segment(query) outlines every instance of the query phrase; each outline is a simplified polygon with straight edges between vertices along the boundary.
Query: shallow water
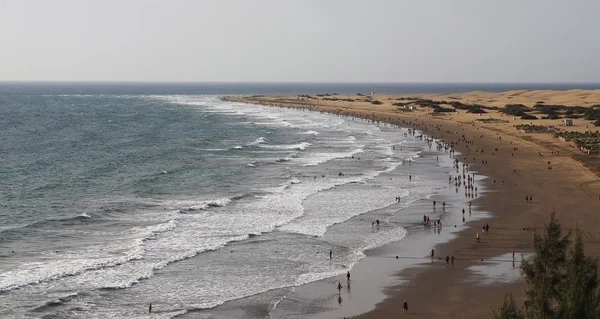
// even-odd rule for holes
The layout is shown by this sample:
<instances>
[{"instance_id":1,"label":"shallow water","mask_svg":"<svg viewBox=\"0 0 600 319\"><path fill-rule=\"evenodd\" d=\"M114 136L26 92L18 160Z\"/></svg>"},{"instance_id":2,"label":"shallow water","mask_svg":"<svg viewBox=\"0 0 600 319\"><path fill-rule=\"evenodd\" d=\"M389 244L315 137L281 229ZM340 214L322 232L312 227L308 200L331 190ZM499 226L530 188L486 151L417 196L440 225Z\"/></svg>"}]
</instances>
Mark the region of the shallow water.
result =
<instances>
[{"instance_id":1,"label":"shallow water","mask_svg":"<svg viewBox=\"0 0 600 319\"><path fill-rule=\"evenodd\" d=\"M472 276L470 280L481 285L489 285L515 282L523 279L520 269L520 264L521 260L530 258L532 254L517 254L514 259L511 252L488 260L482 261L480 264L469 267L468 270L472 271L474 275Z\"/></svg>"}]
</instances>

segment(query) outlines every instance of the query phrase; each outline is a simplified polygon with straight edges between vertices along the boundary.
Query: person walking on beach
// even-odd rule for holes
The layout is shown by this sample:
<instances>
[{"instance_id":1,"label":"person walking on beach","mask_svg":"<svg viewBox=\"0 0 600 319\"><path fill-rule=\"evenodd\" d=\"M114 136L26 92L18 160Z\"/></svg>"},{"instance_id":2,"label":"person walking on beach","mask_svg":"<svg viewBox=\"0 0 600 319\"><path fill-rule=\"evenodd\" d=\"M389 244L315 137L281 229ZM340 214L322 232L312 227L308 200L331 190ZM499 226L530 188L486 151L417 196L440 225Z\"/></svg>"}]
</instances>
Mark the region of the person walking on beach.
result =
<instances>
[{"instance_id":1,"label":"person walking on beach","mask_svg":"<svg viewBox=\"0 0 600 319\"><path fill-rule=\"evenodd\" d=\"M337 285L338 290L338 294L341 294L341 289L343 288L340 282L338 282L338 287Z\"/></svg>"},{"instance_id":2,"label":"person walking on beach","mask_svg":"<svg viewBox=\"0 0 600 319\"><path fill-rule=\"evenodd\" d=\"M151 313L152 311L152 305L150 302L149 306L148 310L149 308L148 312Z\"/></svg>"},{"instance_id":3,"label":"person walking on beach","mask_svg":"<svg viewBox=\"0 0 600 319\"><path fill-rule=\"evenodd\" d=\"M480 243L479 232L477 232L476 237L476 242L479 243Z\"/></svg>"},{"instance_id":4,"label":"person walking on beach","mask_svg":"<svg viewBox=\"0 0 600 319\"><path fill-rule=\"evenodd\" d=\"M406 314L407 314L408 309L408 305L407 300L404 300L403 305L403 313Z\"/></svg>"},{"instance_id":5,"label":"person walking on beach","mask_svg":"<svg viewBox=\"0 0 600 319\"><path fill-rule=\"evenodd\" d=\"M347 271L347 276L346 274L347 278L347 281L350 281L350 276L351 276L349 271Z\"/></svg>"},{"instance_id":6,"label":"person walking on beach","mask_svg":"<svg viewBox=\"0 0 600 319\"><path fill-rule=\"evenodd\" d=\"M331 261L332 258L332 250L330 250L329 255Z\"/></svg>"}]
</instances>

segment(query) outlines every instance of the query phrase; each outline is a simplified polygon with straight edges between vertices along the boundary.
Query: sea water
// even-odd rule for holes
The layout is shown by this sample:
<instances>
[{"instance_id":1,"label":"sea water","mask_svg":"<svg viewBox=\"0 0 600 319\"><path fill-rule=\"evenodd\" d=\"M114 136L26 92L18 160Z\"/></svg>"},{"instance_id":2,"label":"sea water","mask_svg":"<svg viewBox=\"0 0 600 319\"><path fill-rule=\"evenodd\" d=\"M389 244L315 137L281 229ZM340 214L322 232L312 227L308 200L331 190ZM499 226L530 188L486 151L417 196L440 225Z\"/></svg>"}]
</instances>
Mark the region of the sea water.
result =
<instances>
[{"instance_id":1,"label":"sea water","mask_svg":"<svg viewBox=\"0 0 600 319\"><path fill-rule=\"evenodd\" d=\"M402 239L407 233L402 226L382 220L386 227L374 231L368 213L386 208L395 212L446 187L447 181L415 176L410 182L396 177L398 170L416 160L428 146L401 127L308 111L224 102L214 95L124 94L80 94L13 90L0 94L0 296L0 317L86 318L146 318L148 304L152 302L157 318L208 316L211 310L230 301L255 296L250 302L272 308L286 295L286 289L344 273L365 256L365 251ZM255 317L265 317L258 306ZM432 169L423 164L422 171Z\"/></svg>"}]
</instances>

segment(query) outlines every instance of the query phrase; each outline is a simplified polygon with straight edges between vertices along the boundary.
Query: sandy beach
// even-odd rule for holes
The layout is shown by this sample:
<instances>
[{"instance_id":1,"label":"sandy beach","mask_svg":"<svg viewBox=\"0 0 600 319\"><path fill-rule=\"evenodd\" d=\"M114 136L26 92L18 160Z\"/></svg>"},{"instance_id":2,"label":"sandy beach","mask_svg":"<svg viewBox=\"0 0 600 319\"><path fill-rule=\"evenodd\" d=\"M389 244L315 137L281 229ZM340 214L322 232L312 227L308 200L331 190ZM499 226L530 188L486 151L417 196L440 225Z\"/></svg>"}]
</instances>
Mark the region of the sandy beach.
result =
<instances>
[{"instance_id":1,"label":"sandy beach","mask_svg":"<svg viewBox=\"0 0 600 319\"><path fill-rule=\"evenodd\" d=\"M584 234L586 254L600 257L600 235L596 226L600 218L600 158L594 147L569 138L554 137L554 132L595 132L600 129L584 118L565 118L584 109L593 110L594 105L600 106L600 91L571 90L567 91L512 91L499 93L475 92L456 94L433 94L397 95L371 94L347 95L226 97L227 100L254 104L299 108L373 120L421 130L429 136L455 143L455 149L462 154L460 161L469 164L469 170L489 177L484 182L489 194L473 199L473 205L479 210L490 212L491 216L469 223L451 240L434 246L438 256L452 255L458 258L455 267L448 268L437 262L393 272L388 278L383 291L386 297L371 310L368 305L354 307L351 314L332 313L328 318L336 318L348 315L357 318L396 318L402 315L402 301L407 300L410 306L407 317L430 318L485 318L501 304L505 293L512 293L518 304L523 304L523 281L487 284L475 275L472 269L485 265L487 261L506 258L515 250L518 257L531 251L532 230L542 227L554 210L564 229L579 228ZM360 276L376 278L372 273L388 273L389 263L382 264L368 258L357 265L352 279L360 280ZM538 119L520 119L521 115L505 114L506 105L514 105ZM490 233L481 234L481 242L477 243L475 238L484 223L490 224ZM435 108L441 109L459 106L456 112L434 112ZM482 109L486 113L472 113L473 109ZM549 112L543 106L552 106L555 111ZM553 113L556 119L544 119ZM382 253L392 255L392 250Z\"/></svg>"}]
</instances>

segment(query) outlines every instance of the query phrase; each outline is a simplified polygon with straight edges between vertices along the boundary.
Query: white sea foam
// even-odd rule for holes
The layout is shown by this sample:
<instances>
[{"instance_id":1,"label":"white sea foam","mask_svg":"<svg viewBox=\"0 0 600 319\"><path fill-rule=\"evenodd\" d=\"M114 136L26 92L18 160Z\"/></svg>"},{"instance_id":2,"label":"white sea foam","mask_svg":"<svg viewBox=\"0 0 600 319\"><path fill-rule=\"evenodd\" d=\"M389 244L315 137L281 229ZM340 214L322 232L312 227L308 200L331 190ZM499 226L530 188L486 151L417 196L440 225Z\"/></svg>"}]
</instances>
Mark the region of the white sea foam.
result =
<instances>
[{"instance_id":1,"label":"white sea foam","mask_svg":"<svg viewBox=\"0 0 600 319\"><path fill-rule=\"evenodd\" d=\"M398 189L388 188L367 189L361 188L349 189L341 193L337 192L321 192L311 197L312 202L317 203L310 206L311 214L306 214L290 223L279 228L283 231L305 234L312 236L323 236L330 226L343 222L355 216L394 204L394 199L399 193ZM331 185L331 187L339 186L355 182L364 181L364 178L359 178L353 177L345 179L338 184ZM404 197L409 193L404 190ZM323 184L323 188L327 187Z\"/></svg>"},{"instance_id":2,"label":"white sea foam","mask_svg":"<svg viewBox=\"0 0 600 319\"><path fill-rule=\"evenodd\" d=\"M260 145L261 148L269 149L284 150L304 150L312 144L308 142L304 142L296 144L280 145Z\"/></svg>"},{"instance_id":3,"label":"white sea foam","mask_svg":"<svg viewBox=\"0 0 600 319\"><path fill-rule=\"evenodd\" d=\"M258 145L266 142L266 138L264 137L260 137L258 138L252 142L251 142L246 145L251 146Z\"/></svg>"},{"instance_id":4,"label":"white sea foam","mask_svg":"<svg viewBox=\"0 0 600 319\"><path fill-rule=\"evenodd\" d=\"M373 249L391 243L396 242L403 239L407 234L406 228L398 227L394 227L385 231L376 232L366 240L364 245L358 249L361 251L365 251Z\"/></svg>"},{"instance_id":5,"label":"white sea foam","mask_svg":"<svg viewBox=\"0 0 600 319\"><path fill-rule=\"evenodd\" d=\"M210 151L208 152L215 151L225 151L229 149L223 148L213 148L211 149L200 149L198 150L205 151Z\"/></svg>"},{"instance_id":6,"label":"white sea foam","mask_svg":"<svg viewBox=\"0 0 600 319\"><path fill-rule=\"evenodd\" d=\"M363 145L359 145L359 148L343 152L319 153L312 153L298 160L305 166L314 166L331 161L337 159L345 158L349 158L362 152L363 152Z\"/></svg>"},{"instance_id":7,"label":"white sea foam","mask_svg":"<svg viewBox=\"0 0 600 319\"><path fill-rule=\"evenodd\" d=\"M174 219L156 225L131 229L134 234L133 240L122 242L113 242L97 245L83 252L68 252L64 254L59 258L42 262L29 262L23 263L15 269L0 273L0 292L8 291L29 285L57 279L67 276L72 276L81 274L87 271L100 269L108 267L113 267L134 260L142 258L143 254L142 246L144 241L153 237L157 234L174 229Z\"/></svg>"},{"instance_id":8,"label":"white sea foam","mask_svg":"<svg viewBox=\"0 0 600 319\"><path fill-rule=\"evenodd\" d=\"M213 207L224 207L232 201L233 198L223 197L221 198L207 199L203 200L187 199L177 199L163 200L153 201L152 203L159 206L164 207L171 210L194 211L204 210Z\"/></svg>"}]
</instances>

